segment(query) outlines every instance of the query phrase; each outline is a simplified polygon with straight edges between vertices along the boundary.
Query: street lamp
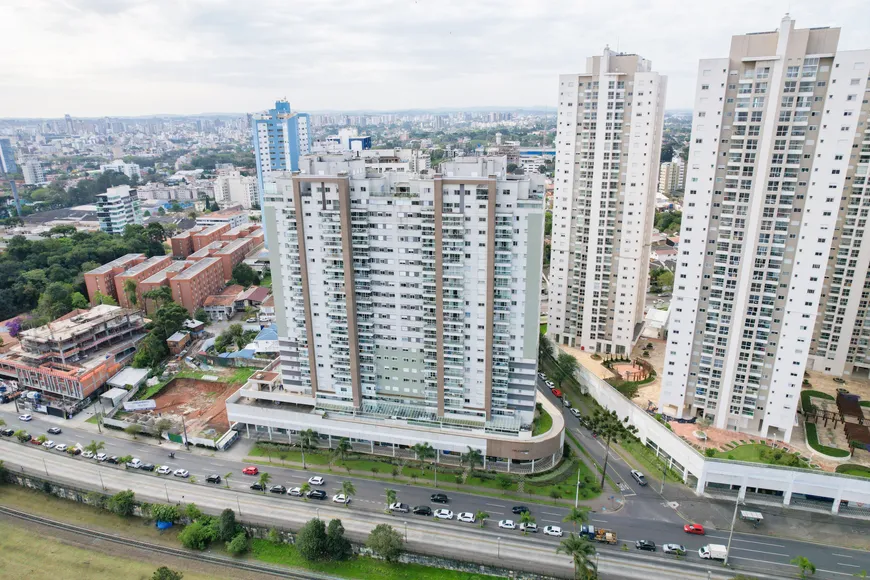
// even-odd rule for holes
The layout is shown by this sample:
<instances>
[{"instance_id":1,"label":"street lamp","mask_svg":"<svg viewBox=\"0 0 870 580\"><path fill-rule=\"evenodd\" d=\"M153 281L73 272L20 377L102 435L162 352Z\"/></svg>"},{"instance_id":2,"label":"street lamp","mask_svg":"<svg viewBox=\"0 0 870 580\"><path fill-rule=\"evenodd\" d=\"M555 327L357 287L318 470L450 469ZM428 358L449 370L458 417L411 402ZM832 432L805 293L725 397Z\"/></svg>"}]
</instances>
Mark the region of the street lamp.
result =
<instances>
[{"instance_id":1,"label":"street lamp","mask_svg":"<svg viewBox=\"0 0 870 580\"><path fill-rule=\"evenodd\" d=\"M320 507L316 508L316 513L318 521L320 519L319 508Z\"/></svg>"},{"instance_id":2,"label":"street lamp","mask_svg":"<svg viewBox=\"0 0 870 580\"><path fill-rule=\"evenodd\" d=\"M47 465L44 458L43 459L44 467L47 478L49 476L47 468Z\"/></svg>"},{"instance_id":3,"label":"street lamp","mask_svg":"<svg viewBox=\"0 0 870 580\"><path fill-rule=\"evenodd\" d=\"M242 511L240 506L239 497L237 493L236 495L238 511L240 516L242 515Z\"/></svg>"},{"instance_id":4,"label":"street lamp","mask_svg":"<svg viewBox=\"0 0 870 580\"><path fill-rule=\"evenodd\" d=\"M733 533L735 523L739 504L740 496L740 492L742 488L739 488L735 501L735 505L733 514L732 518L731 527L729 534L728 543L726 549L726 553L723 565L727 566L730 553L730 549Z\"/></svg>"},{"instance_id":5,"label":"street lamp","mask_svg":"<svg viewBox=\"0 0 870 580\"><path fill-rule=\"evenodd\" d=\"M101 470L98 470L98 474L101 482L101 489L105 491L106 489L105 485L104 484L101 472Z\"/></svg>"},{"instance_id":6,"label":"street lamp","mask_svg":"<svg viewBox=\"0 0 870 580\"><path fill-rule=\"evenodd\" d=\"M501 538L499 537L497 537L497 556L500 560L500 542Z\"/></svg>"},{"instance_id":7,"label":"street lamp","mask_svg":"<svg viewBox=\"0 0 870 580\"><path fill-rule=\"evenodd\" d=\"M168 492L168 487L166 483L164 483L164 484L166 495L167 502L170 502Z\"/></svg>"},{"instance_id":8,"label":"street lamp","mask_svg":"<svg viewBox=\"0 0 870 580\"><path fill-rule=\"evenodd\" d=\"M577 481L575 489L575 500L574 509L578 508L579 496L579 488L580 482L581 468L585 465L581 462L578 468L577 477Z\"/></svg>"}]
</instances>

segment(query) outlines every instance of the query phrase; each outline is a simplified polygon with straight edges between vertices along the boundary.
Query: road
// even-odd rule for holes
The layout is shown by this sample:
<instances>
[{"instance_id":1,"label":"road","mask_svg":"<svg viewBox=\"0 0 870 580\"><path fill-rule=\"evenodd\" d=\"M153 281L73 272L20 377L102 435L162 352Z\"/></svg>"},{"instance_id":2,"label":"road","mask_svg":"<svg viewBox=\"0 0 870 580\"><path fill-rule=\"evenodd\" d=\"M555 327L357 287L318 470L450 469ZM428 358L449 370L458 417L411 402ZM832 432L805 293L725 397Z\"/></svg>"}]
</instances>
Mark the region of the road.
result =
<instances>
[{"instance_id":1,"label":"road","mask_svg":"<svg viewBox=\"0 0 870 580\"><path fill-rule=\"evenodd\" d=\"M215 496L236 492L242 503L255 500L285 509L302 510L310 517L315 508L340 510L368 520L384 517L385 488L396 489L399 501L412 505L430 505L434 509L446 506L455 513L485 511L490 514L490 522L482 529L455 521L436 523L441 530L463 528L476 538L493 537L498 533L521 544L529 543L546 549L550 561L559 539L541 535L523 537L519 531L497 530L497 520L519 518L511 513L512 502L498 498L448 491L450 502L447 506L429 503L429 495L436 490L389 481L374 481L327 471L287 469L275 466L259 467L272 475L272 483L289 487L301 486L312 475L323 475L329 497L338 492L343 481L353 481L357 492L349 509L329 502L305 501L298 498L253 492L248 488L256 478L240 474L244 464L220 454L209 454L201 450L177 452L174 460L168 458L165 449L148 442L114 438L107 431L102 438L110 455L132 455L146 462L189 470L198 482L193 484L168 476L104 465L30 445L23 445L6 438L0 438L0 457L10 464L13 450L21 465L42 468L41 459L47 460L49 478L54 476L52 464L62 464L64 471L75 473L77 479L85 478L90 485L99 485L99 472L103 477L122 478L122 486L159 492L157 501L191 501L191 494ZM680 563L658 552L646 559L667 564L707 564L697 556L697 549L708 543L728 543L728 530L709 530L706 537L687 535L682 530L683 521L652 486L639 487L629 477L630 467L612 451L607 473L624 488L626 506L614 513L605 506L590 515L592 525L616 530L621 544L643 539L664 543L680 543L690 552ZM799 555L809 558L818 568L817 578L839 578L870 569L870 553L855 550L735 532L732 539L731 562L738 568L775 574L793 574L794 568L788 561ZM599 463L603 463L604 446L582 428L572 414L565 413L566 425ZM571 531L561 520L569 511L566 507L529 503L539 526L557 525ZM12 413L0 411L0 416L14 429L22 428L35 435L44 434L48 427L57 425L53 418L35 416L31 422L23 423ZM95 438L93 433L63 425L63 434L51 437L57 442L86 444ZM213 473L223 475L230 472L229 489L205 483L206 476ZM409 515L401 517L412 525L432 525L431 518ZM620 555L618 547L601 545L601 555ZM187 492L182 500L171 490L179 486ZM606 494L601 502L609 505Z\"/></svg>"}]
</instances>

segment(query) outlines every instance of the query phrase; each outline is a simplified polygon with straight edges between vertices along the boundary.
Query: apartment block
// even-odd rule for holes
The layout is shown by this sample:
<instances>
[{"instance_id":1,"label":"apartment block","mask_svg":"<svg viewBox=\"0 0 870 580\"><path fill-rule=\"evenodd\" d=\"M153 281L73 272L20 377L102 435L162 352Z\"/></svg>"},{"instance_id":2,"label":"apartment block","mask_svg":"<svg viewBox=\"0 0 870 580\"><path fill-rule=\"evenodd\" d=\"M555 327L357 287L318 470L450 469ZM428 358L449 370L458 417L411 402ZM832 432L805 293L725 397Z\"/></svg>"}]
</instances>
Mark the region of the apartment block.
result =
<instances>
[{"instance_id":1,"label":"apartment block","mask_svg":"<svg viewBox=\"0 0 870 580\"><path fill-rule=\"evenodd\" d=\"M109 296L117 301L119 297L117 289L114 281L116 276L143 262L148 258L143 254L130 253L120 257L88 272L84 274L84 278L89 299L92 304L96 304L95 297L97 292L105 296Z\"/></svg>"},{"instance_id":2,"label":"apartment block","mask_svg":"<svg viewBox=\"0 0 870 580\"><path fill-rule=\"evenodd\" d=\"M201 306L209 295L214 294L224 287L223 267L221 259L212 257L201 259L169 279L169 285L172 290L173 300L184 307L192 314Z\"/></svg>"},{"instance_id":3,"label":"apartment block","mask_svg":"<svg viewBox=\"0 0 870 580\"><path fill-rule=\"evenodd\" d=\"M616 53L606 48L602 56L587 58L586 73L560 75L549 301L549 335L559 344L595 352L629 354L642 328L648 272L667 78L652 70L651 62L634 54Z\"/></svg>"},{"instance_id":4,"label":"apartment block","mask_svg":"<svg viewBox=\"0 0 870 580\"><path fill-rule=\"evenodd\" d=\"M348 437L374 445L400 446L426 440L441 452L458 452L472 446L502 469L521 464L534 472L559 459L564 434L561 420L547 434L532 436L531 427L536 402L546 401L535 390L544 215L544 182L542 176L508 175L504 156L464 158L442 164L440 172L377 172L353 154L303 156L298 173L275 176L267 185L264 218L270 249L280 347L280 375L273 386L247 385L227 402L229 419L243 424L247 432L280 433L312 427L325 437Z\"/></svg>"},{"instance_id":5,"label":"apartment block","mask_svg":"<svg viewBox=\"0 0 870 580\"><path fill-rule=\"evenodd\" d=\"M0 173L7 173L9 174L18 172L18 166L15 160L14 149L10 139L6 138L0 138Z\"/></svg>"},{"instance_id":6,"label":"apartment block","mask_svg":"<svg viewBox=\"0 0 870 580\"><path fill-rule=\"evenodd\" d=\"M309 154L311 150L311 135L309 131L310 122L308 113L292 112L289 103L285 100L275 102L276 108L252 115L252 142L255 154L257 171L259 202L259 207L264 208L263 195L264 183L272 173L298 170L300 156Z\"/></svg>"},{"instance_id":7,"label":"apartment block","mask_svg":"<svg viewBox=\"0 0 870 580\"><path fill-rule=\"evenodd\" d=\"M223 267L224 277L227 281L232 278L232 269L243 261L248 253L254 248L254 240L250 238L241 238L230 242L225 242L224 246L213 253L213 256L220 259Z\"/></svg>"},{"instance_id":8,"label":"apartment block","mask_svg":"<svg viewBox=\"0 0 870 580\"><path fill-rule=\"evenodd\" d=\"M194 227L170 238L170 243L173 257L177 259L184 259L195 251L193 241L193 235L203 230L205 228L198 226L194 226Z\"/></svg>"},{"instance_id":9,"label":"apartment block","mask_svg":"<svg viewBox=\"0 0 870 580\"><path fill-rule=\"evenodd\" d=\"M259 207L259 198L258 181L255 176L244 176L238 171L230 171L219 174L216 178L213 185L216 202L222 207L233 206L240 206L244 209Z\"/></svg>"},{"instance_id":10,"label":"apartment block","mask_svg":"<svg viewBox=\"0 0 870 580\"><path fill-rule=\"evenodd\" d=\"M234 206L218 211L200 215L196 219L196 225L205 227L209 227L219 225L228 225L230 229L246 224L250 222L248 211L242 210L241 206Z\"/></svg>"},{"instance_id":11,"label":"apartment block","mask_svg":"<svg viewBox=\"0 0 870 580\"><path fill-rule=\"evenodd\" d=\"M700 61L677 267L660 406L667 415L710 417L716 426L789 441L795 423L804 371L809 367L844 373L851 348L860 346L865 280L867 261L857 233L864 224L867 163L866 101L870 61L870 50L838 51L839 28L796 29L795 22L786 16L777 31L733 36L728 57Z\"/></svg>"},{"instance_id":12,"label":"apartment block","mask_svg":"<svg viewBox=\"0 0 870 580\"><path fill-rule=\"evenodd\" d=\"M144 309L147 313L153 313L156 309L157 305L151 300L145 298L144 295L150 291L162 286L170 287L169 283L172 278L195 263L191 261L179 260L174 260L167 267L142 280L139 284L138 289L140 293L139 306Z\"/></svg>"},{"instance_id":13,"label":"apartment block","mask_svg":"<svg viewBox=\"0 0 870 580\"><path fill-rule=\"evenodd\" d=\"M34 157L22 159L21 168L24 179L26 185L46 185L48 182L45 177L43 168L39 160Z\"/></svg>"},{"instance_id":14,"label":"apartment block","mask_svg":"<svg viewBox=\"0 0 870 580\"><path fill-rule=\"evenodd\" d=\"M97 214L100 224L100 230L110 234L118 235L123 234L126 226L132 224L143 224L143 218L136 190L125 185L110 188L104 193L96 195Z\"/></svg>"},{"instance_id":15,"label":"apartment block","mask_svg":"<svg viewBox=\"0 0 870 580\"><path fill-rule=\"evenodd\" d=\"M672 195L678 192L683 192L685 187L685 162L675 154L671 161L661 163L659 173L658 192L667 195Z\"/></svg>"},{"instance_id":16,"label":"apartment block","mask_svg":"<svg viewBox=\"0 0 870 580\"><path fill-rule=\"evenodd\" d=\"M191 235L192 247L194 252L198 251L216 241L220 240L222 234L233 229L229 224L223 223L225 224L217 224L209 226L204 226L203 229Z\"/></svg>"},{"instance_id":17,"label":"apartment block","mask_svg":"<svg viewBox=\"0 0 870 580\"><path fill-rule=\"evenodd\" d=\"M133 308L142 307L142 289L139 284L151 275L164 269L172 263L172 258L169 256L154 256L114 276L115 292L118 301L118 305L124 308ZM124 287L127 280L132 280L136 285L136 293L137 301L135 305L131 304Z\"/></svg>"}]
</instances>

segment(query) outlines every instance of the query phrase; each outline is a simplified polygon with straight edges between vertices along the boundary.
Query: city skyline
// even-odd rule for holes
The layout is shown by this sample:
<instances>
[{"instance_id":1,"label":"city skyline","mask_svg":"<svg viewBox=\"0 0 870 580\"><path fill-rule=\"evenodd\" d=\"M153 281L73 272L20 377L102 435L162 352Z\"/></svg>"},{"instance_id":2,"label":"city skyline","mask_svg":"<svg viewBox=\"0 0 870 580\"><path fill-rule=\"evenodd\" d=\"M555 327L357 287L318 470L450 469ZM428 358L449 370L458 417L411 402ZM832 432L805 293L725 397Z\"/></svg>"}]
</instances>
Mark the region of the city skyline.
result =
<instances>
[{"instance_id":1,"label":"city skyline","mask_svg":"<svg viewBox=\"0 0 870 580\"><path fill-rule=\"evenodd\" d=\"M697 60L726 52L732 34L765 31L789 9L796 19L822 26L843 27L841 49L858 49L869 28L870 6L856 1L840 3L837 10L807 1L758 7L742 1L725 7L683 6L675 2L631 3L614 19L606 6L583 6L568 2L524 7L522 11L506 11L496 3L452 4L396 3L376 11L366 6L324 5L286 7L266 1L255 7L222 3L173 5L135 2L67 2L61 5L18 1L0 9L0 31L11 45L28 45L28 39L40 39L26 50L8 52L0 87L7 97L2 115L9 117L78 117L200 113L204 111L258 111L271 99L287 97L298 110L402 110L411 108L502 107L554 107L553 94L560 72L580 71L587 54L600 54L604 47L646 55L671 80L667 109L691 108ZM447 91L456 82L466 90ZM583 24L592 20L602 24L591 28ZM63 87L63 99L57 98L57 87ZM582 40L572 31L585 30Z\"/></svg>"}]
</instances>

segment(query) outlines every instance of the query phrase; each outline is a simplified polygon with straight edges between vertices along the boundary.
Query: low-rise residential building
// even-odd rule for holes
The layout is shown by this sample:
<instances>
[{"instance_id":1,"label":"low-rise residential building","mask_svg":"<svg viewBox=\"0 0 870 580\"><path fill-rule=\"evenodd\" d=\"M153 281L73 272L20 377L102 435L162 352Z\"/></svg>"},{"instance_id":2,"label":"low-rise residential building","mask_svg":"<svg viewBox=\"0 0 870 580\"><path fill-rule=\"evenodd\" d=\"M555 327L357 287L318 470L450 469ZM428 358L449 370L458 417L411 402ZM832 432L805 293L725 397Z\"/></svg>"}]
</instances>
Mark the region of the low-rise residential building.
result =
<instances>
[{"instance_id":1,"label":"low-rise residential building","mask_svg":"<svg viewBox=\"0 0 870 580\"><path fill-rule=\"evenodd\" d=\"M191 342L191 335L185 332L177 331L166 340L166 342L171 354L177 355Z\"/></svg>"},{"instance_id":2,"label":"low-rise residential building","mask_svg":"<svg viewBox=\"0 0 870 580\"><path fill-rule=\"evenodd\" d=\"M140 301L139 306L144 309L147 313L153 313L156 309L157 305L151 300L144 297L150 291L162 286L170 287L169 281L176 275L194 264L193 261L180 260L171 262L167 267L142 280L139 284L138 289L140 293Z\"/></svg>"},{"instance_id":3,"label":"low-rise residential building","mask_svg":"<svg viewBox=\"0 0 870 580\"><path fill-rule=\"evenodd\" d=\"M195 251L193 247L193 235L203 230L204 228L197 226L194 227L177 235L170 238L170 244L173 257L177 259L185 259L192 253Z\"/></svg>"},{"instance_id":4,"label":"low-rise residential building","mask_svg":"<svg viewBox=\"0 0 870 580\"><path fill-rule=\"evenodd\" d=\"M241 206L237 205L218 211L200 215L195 219L198 226L210 226L227 224L232 228L245 224L249 222L249 216L247 211L243 211Z\"/></svg>"},{"instance_id":5,"label":"low-rise residential building","mask_svg":"<svg viewBox=\"0 0 870 580\"><path fill-rule=\"evenodd\" d=\"M225 294L219 294L208 296L205 301L203 307L205 311L211 320L216 322L220 321L229 320L237 313L235 308L237 293L231 293Z\"/></svg>"},{"instance_id":6,"label":"low-rise residential building","mask_svg":"<svg viewBox=\"0 0 870 580\"><path fill-rule=\"evenodd\" d=\"M117 301L118 299L118 294L114 280L116 275L120 274L145 261L147 257L143 254L135 253L129 253L88 272L84 274L84 278L89 299L92 305L98 303L95 299L98 293L112 298Z\"/></svg>"},{"instance_id":7,"label":"low-rise residential building","mask_svg":"<svg viewBox=\"0 0 870 580\"><path fill-rule=\"evenodd\" d=\"M232 229L233 226L224 223L207 226L191 235L193 253L212 243L220 240L222 234Z\"/></svg>"},{"instance_id":8,"label":"low-rise residential building","mask_svg":"<svg viewBox=\"0 0 870 580\"><path fill-rule=\"evenodd\" d=\"M118 304L122 307L127 308L140 308L144 307L142 293L141 282L154 274L163 270L173 263L171 256L155 256L137 264L123 272L115 275L114 281ZM136 285L136 303L132 305L130 298L125 290L125 285L128 280L132 280Z\"/></svg>"},{"instance_id":9,"label":"low-rise residential building","mask_svg":"<svg viewBox=\"0 0 870 580\"><path fill-rule=\"evenodd\" d=\"M224 286L223 268L221 260L217 258L205 258L196 262L170 279L169 284L172 290L173 300L184 307L192 314L203 304L208 296L217 292Z\"/></svg>"}]
</instances>

